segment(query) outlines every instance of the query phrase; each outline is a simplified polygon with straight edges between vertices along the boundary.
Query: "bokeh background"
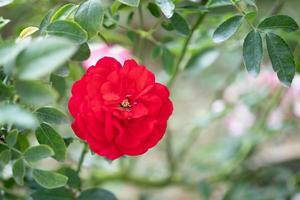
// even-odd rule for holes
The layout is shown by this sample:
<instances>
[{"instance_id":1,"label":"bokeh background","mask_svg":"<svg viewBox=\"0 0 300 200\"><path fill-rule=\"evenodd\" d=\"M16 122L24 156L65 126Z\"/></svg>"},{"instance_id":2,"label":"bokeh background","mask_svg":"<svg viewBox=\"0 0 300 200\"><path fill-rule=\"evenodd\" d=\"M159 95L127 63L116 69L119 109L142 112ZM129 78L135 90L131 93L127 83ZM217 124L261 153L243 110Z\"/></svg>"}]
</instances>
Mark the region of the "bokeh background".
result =
<instances>
[{"instance_id":1,"label":"bokeh background","mask_svg":"<svg viewBox=\"0 0 300 200\"><path fill-rule=\"evenodd\" d=\"M96 155L88 154L84 161L81 176L84 187L99 186L109 189L121 200L222 200L282 200L286 199L300 200L300 139L299 135L300 109L300 75L296 76L290 89L281 85L271 67L270 60L265 57L262 66L262 71L258 78L250 77L245 70L242 59L242 43L248 28L242 27L236 35L225 43L215 44L211 38L213 31L221 21L237 11L229 7L217 8L209 13L204 22L196 32L188 49L188 57L185 62L187 67L179 76L171 90L172 99L174 104L174 113L169 122L169 131L165 137L171 137L172 153L168 150L165 138L155 147L142 156L125 158L110 162ZM50 9L74 1L50 0L16 0L12 5L0 9L1 16L12 20L2 31L2 39L15 38L23 28L30 26L38 26L45 13ZM162 83L168 79L159 58L153 58L151 54L155 44L149 41L144 41L144 51L139 50L140 40L133 44L126 31L117 27L109 30L103 28L102 33L109 42L123 47L127 53L138 59L157 74L157 79ZM300 24L300 0L258 0L258 20L275 12L290 15ZM178 55L183 39L174 32L167 32L158 25L154 33L157 40L168 41L167 45L175 55ZM282 35L295 53L297 68L300 68L300 35L299 31ZM67 164L75 165L79 158L82 147L81 142L73 142L68 150ZM60 165L52 159L47 159L39 164L45 168L56 169ZM144 12L145 29L151 28L156 21L149 13ZM74 137L73 131L66 125L60 125L59 132L66 137ZM12 177L8 166L2 173L2 178L6 180ZM132 28L139 26L139 16L135 14L131 23ZM79 75L85 71L81 64L73 63ZM125 26L128 10L124 9L120 14ZM60 101L60 108L66 110L67 96ZM105 45L102 39L96 37L92 43L96 45ZM69 88L72 83L70 79L64 93L69 94ZM174 173L174 178L168 179L170 173ZM34 136L30 143L36 143ZM192 17L188 23L193 23ZM172 160L167 158L172 154Z\"/></svg>"}]
</instances>

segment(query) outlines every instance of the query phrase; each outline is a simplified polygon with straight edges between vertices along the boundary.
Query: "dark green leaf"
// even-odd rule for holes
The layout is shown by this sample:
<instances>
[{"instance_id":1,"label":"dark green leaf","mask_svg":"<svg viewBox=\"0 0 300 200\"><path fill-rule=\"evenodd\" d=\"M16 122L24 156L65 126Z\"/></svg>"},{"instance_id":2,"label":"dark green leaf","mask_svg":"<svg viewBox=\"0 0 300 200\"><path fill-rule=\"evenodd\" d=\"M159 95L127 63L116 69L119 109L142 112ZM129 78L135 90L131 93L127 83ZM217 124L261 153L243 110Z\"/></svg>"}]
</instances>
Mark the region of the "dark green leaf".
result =
<instances>
[{"instance_id":1,"label":"dark green leaf","mask_svg":"<svg viewBox=\"0 0 300 200\"><path fill-rule=\"evenodd\" d=\"M162 61L163 67L166 71L168 74L172 74L174 70L174 57L172 53L166 48L163 48L162 55Z\"/></svg>"},{"instance_id":2,"label":"dark green leaf","mask_svg":"<svg viewBox=\"0 0 300 200\"><path fill-rule=\"evenodd\" d=\"M120 2L126 5L134 7L138 7L139 5L140 0L117 0Z\"/></svg>"},{"instance_id":3,"label":"dark green leaf","mask_svg":"<svg viewBox=\"0 0 300 200\"><path fill-rule=\"evenodd\" d=\"M289 87L290 86L295 74L295 65L293 55L289 47L283 39L277 35L273 33L269 33L266 35L267 47L268 51L272 64L274 71L276 72L279 79L284 85Z\"/></svg>"},{"instance_id":4,"label":"dark green leaf","mask_svg":"<svg viewBox=\"0 0 300 200\"><path fill-rule=\"evenodd\" d=\"M38 119L41 123L44 122L52 124L60 124L67 123L68 121L67 116L61 111L53 107L42 107L38 109L33 113L35 113Z\"/></svg>"},{"instance_id":5,"label":"dark green leaf","mask_svg":"<svg viewBox=\"0 0 300 200\"><path fill-rule=\"evenodd\" d=\"M0 101L2 101L8 99L12 96L12 93L9 87L8 89L8 86L4 85L1 81L0 83Z\"/></svg>"},{"instance_id":6,"label":"dark green leaf","mask_svg":"<svg viewBox=\"0 0 300 200\"><path fill-rule=\"evenodd\" d=\"M37 124L37 122L36 118L32 114L25 110L24 110L16 105L5 105L0 107L0 123L7 124L13 124L20 127L29 128L35 128Z\"/></svg>"},{"instance_id":7,"label":"dark green leaf","mask_svg":"<svg viewBox=\"0 0 300 200\"><path fill-rule=\"evenodd\" d=\"M152 51L152 54L151 55L153 59L158 57L161 53L162 50L160 46L158 46L158 45L154 47Z\"/></svg>"},{"instance_id":8,"label":"dark green leaf","mask_svg":"<svg viewBox=\"0 0 300 200\"><path fill-rule=\"evenodd\" d=\"M28 133L24 133L20 132L18 136L18 139L16 145L15 145L16 147L19 151L24 152L29 146L29 142L26 134Z\"/></svg>"},{"instance_id":9,"label":"dark green leaf","mask_svg":"<svg viewBox=\"0 0 300 200\"><path fill-rule=\"evenodd\" d=\"M79 23L83 29L84 28L87 32L90 38L93 37L99 30L101 26L103 20L104 14L104 9L103 9L101 0L89 0L82 3L75 14L75 21Z\"/></svg>"},{"instance_id":10,"label":"dark green leaf","mask_svg":"<svg viewBox=\"0 0 300 200\"><path fill-rule=\"evenodd\" d=\"M23 181L25 174L25 166L24 162L22 158L19 158L19 159L15 161L12 168L13 176L15 180L18 183L16 184L23 185L24 183L24 179Z\"/></svg>"},{"instance_id":11,"label":"dark green leaf","mask_svg":"<svg viewBox=\"0 0 300 200\"><path fill-rule=\"evenodd\" d=\"M51 22L59 20L65 20L67 19L74 13L78 6L72 3L68 3L70 4L66 4L60 8L55 12L51 18Z\"/></svg>"},{"instance_id":12,"label":"dark green leaf","mask_svg":"<svg viewBox=\"0 0 300 200\"><path fill-rule=\"evenodd\" d=\"M80 197L79 195L78 200L93 200L97 199L106 200L117 200L117 199L112 193L108 191L103 189L93 188L91 189L86 190L82 192L81 191Z\"/></svg>"},{"instance_id":13,"label":"dark green leaf","mask_svg":"<svg viewBox=\"0 0 300 200\"><path fill-rule=\"evenodd\" d=\"M72 192L65 188L59 188L55 189L49 190L42 189L44 190L39 190L33 193L31 196L33 199L34 200L74 200Z\"/></svg>"},{"instance_id":14,"label":"dark green leaf","mask_svg":"<svg viewBox=\"0 0 300 200\"><path fill-rule=\"evenodd\" d=\"M150 13L155 17L159 18L160 16L160 12L159 7L155 4L151 2L150 2L147 7Z\"/></svg>"},{"instance_id":15,"label":"dark green leaf","mask_svg":"<svg viewBox=\"0 0 300 200\"><path fill-rule=\"evenodd\" d=\"M12 3L14 1L12 0L0 0L0 7L3 7Z\"/></svg>"},{"instance_id":16,"label":"dark green leaf","mask_svg":"<svg viewBox=\"0 0 300 200\"><path fill-rule=\"evenodd\" d=\"M74 170L68 167L63 167L65 168L61 168L58 172L68 177L68 180L67 185L68 185L73 188L78 189L82 188L81 187L81 180L77 172Z\"/></svg>"},{"instance_id":17,"label":"dark green leaf","mask_svg":"<svg viewBox=\"0 0 300 200\"><path fill-rule=\"evenodd\" d=\"M163 27L166 31L170 31L174 30L174 28L171 22L164 21L161 23L162 29Z\"/></svg>"},{"instance_id":18,"label":"dark green leaf","mask_svg":"<svg viewBox=\"0 0 300 200\"><path fill-rule=\"evenodd\" d=\"M237 31L241 24L244 18L240 15L236 15L228 19L219 26L215 31L213 35L213 38L214 42L219 43L224 41L228 39Z\"/></svg>"},{"instance_id":19,"label":"dark green leaf","mask_svg":"<svg viewBox=\"0 0 300 200\"><path fill-rule=\"evenodd\" d=\"M36 131L36 135L37 139L40 144L45 144L49 146L54 150L55 154L54 158L59 161L63 161L65 159L66 151L66 146L62 137L50 126L44 123L40 125L40 126Z\"/></svg>"},{"instance_id":20,"label":"dark green leaf","mask_svg":"<svg viewBox=\"0 0 300 200\"><path fill-rule=\"evenodd\" d=\"M51 84L52 82L52 87L58 92L61 98L65 96L66 96L67 91L66 93L67 88L66 81L64 77L54 74L51 74L50 78Z\"/></svg>"},{"instance_id":21,"label":"dark green leaf","mask_svg":"<svg viewBox=\"0 0 300 200\"><path fill-rule=\"evenodd\" d=\"M58 173L47 171L36 169L34 169L32 173L33 179L39 184L43 187L47 189L52 189L61 187L65 185L66 185L68 178L65 176Z\"/></svg>"},{"instance_id":22,"label":"dark green leaf","mask_svg":"<svg viewBox=\"0 0 300 200\"><path fill-rule=\"evenodd\" d=\"M172 24L175 30L180 33L184 35L188 35L189 33L189 27L187 23L183 17L177 13L174 13L171 19Z\"/></svg>"},{"instance_id":23,"label":"dark green leaf","mask_svg":"<svg viewBox=\"0 0 300 200\"><path fill-rule=\"evenodd\" d=\"M263 20L258 26L259 29L264 30L282 29L288 31L295 31L299 29L299 27L296 21L292 18L288 16L284 15L277 15L275 16L269 17Z\"/></svg>"},{"instance_id":24,"label":"dark green leaf","mask_svg":"<svg viewBox=\"0 0 300 200\"><path fill-rule=\"evenodd\" d=\"M7 149L8 150L3 150L0 154L0 171L2 171L2 170L5 166L10 161L11 157L11 151Z\"/></svg>"},{"instance_id":25,"label":"dark green leaf","mask_svg":"<svg viewBox=\"0 0 300 200\"><path fill-rule=\"evenodd\" d=\"M16 144L18 136L18 132L17 130L13 130L9 132L5 139L6 144L10 147L12 147Z\"/></svg>"},{"instance_id":26,"label":"dark green leaf","mask_svg":"<svg viewBox=\"0 0 300 200\"><path fill-rule=\"evenodd\" d=\"M17 81L16 84L15 88L17 93L24 102L34 105L43 105L51 103L55 101L57 97L57 93L52 88L47 85L46 85L39 81Z\"/></svg>"},{"instance_id":27,"label":"dark green leaf","mask_svg":"<svg viewBox=\"0 0 300 200\"><path fill-rule=\"evenodd\" d=\"M243 54L244 62L248 72L255 77L259 74L260 70L260 66L263 58L263 52L262 39L260 33L257 31L254 30L250 32L245 39L243 47Z\"/></svg>"},{"instance_id":28,"label":"dark green leaf","mask_svg":"<svg viewBox=\"0 0 300 200\"><path fill-rule=\"evenodd\" d=\"M60 67L64 63L75 53L77 49L77 45L74 45L74 43L62 38L52 37L48 37L42 40L36 40L32 41L31 45L18 57L17 62L17 73L21 79L31 79L29 80L40 78L50 73Z\"/></svg>"},{"instance_id":29,"label":"dark green leaf","mask_svg":"<svg viewBox=\"0 0 300 200\"><path fill-rule=\"evenodd\" d=\"M90 49L87 43L83 43L79 48L72 58L72 60L79 61L83 61L89 58L90 54Z\"/></svg>"},{"instance_id":30,"label":"dark green leaf","mask_svg":"<svg viewBox=\"0 0 300 200\"><path fill-rule=\"evenodd\" d=\"M45 34L48 26L51 22L52 15L53 15L55 11L56 10L52 9L50 10L49 10L47 14L43 19L39 27L40 34Z\"/></svg>"},{"instance_id":31,"label":"dark green leaf","mask_svg":"<svg viewBox=\"0 0 300 200\"><path fill-rule=\"evenodd\" d=\"M171 18L173 16L175 8L175 5L172 0L155 0L155 2L161 10L163 14L164 14L166 18Z\"/></svg>"},{"instance_id":32,"label":"dark green leaf","mask_svg":"<svg viewBox=\"0 0 300 200\"><path fill-rule=\"evenodd\" d=\"M65 37L77 43L81 44L86 42L88 38L87 32L78 24L75 22L64 20L60 20L52 23L47 27L47 32L48 34L62 37Z\"/></svg>"},{"instance_id":33,"label":"dark green leaf","mask_svg":"<svg viewBox=\"0 0 300 200\"><path fill-rule=\"evenodd\" d=\"M46 145L37 145L39 146L34 146L27 149L24 153L24 157L27 162L36 162L43 159L47 158L53 155L54 155L54 151L48 146Z\"/></svg>"}]
</instances>

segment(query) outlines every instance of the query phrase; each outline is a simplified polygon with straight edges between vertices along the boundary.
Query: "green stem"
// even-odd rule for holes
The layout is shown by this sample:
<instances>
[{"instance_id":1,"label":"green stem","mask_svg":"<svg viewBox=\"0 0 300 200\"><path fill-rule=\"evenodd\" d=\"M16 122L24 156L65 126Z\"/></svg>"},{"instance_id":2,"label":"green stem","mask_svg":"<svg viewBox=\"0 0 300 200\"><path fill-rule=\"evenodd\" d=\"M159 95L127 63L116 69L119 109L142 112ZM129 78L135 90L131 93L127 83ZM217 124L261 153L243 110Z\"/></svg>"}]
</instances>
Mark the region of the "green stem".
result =
<instances>
[{"instance_id":1,"label":"green stem","mask_svg":"<svg viewBox=\"0 0 300 200\"><path fill-rule=\"evenodd\" d=\"M201 13L197 20L186 39L179 55L179 57L175 66L174 72L167 83L167 85L170 89L171 88L180 70L180 66L184 57L185 56L190 42L195 31L200 25L203 21L206 15L206 13L202 14Z\"/></svg>"},{"instance_id":2,"label":"green stem","mask_svg":"<svg viewBox=\"0 0 300 200\"><path fill-rule=\"evenodd\" d=\"M77 169L77 173L80 173L84 159L88 151L88 148L86 143L84 143L84 146L81 153L78 164Z\"/></svg>"}]
</instances>

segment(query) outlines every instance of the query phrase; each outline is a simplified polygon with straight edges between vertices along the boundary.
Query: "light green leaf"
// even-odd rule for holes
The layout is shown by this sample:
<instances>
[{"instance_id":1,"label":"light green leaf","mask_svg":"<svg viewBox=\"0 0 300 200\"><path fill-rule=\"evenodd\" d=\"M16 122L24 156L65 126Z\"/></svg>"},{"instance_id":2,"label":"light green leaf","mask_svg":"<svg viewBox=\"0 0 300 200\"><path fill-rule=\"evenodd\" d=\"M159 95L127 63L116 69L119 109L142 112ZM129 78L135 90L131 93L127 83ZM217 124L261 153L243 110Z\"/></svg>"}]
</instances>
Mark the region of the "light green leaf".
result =
<instances>
[{"instance_id":1,"label":"light green leaf","mask_svg":"<svg viewBox=\"0 0 300 200\"><path fill-rule=\"evenodd\" d=\"M37 121L34 115L16 105L4 105L0 107L0 123L7 124L13 124L20 127L26 128L30 128L34 129L36 127L37 123Z\"/></svg>"},{"instance_id":2,"label":"light green leaf","mask_svg":"<svg viewBox=\"0 0 300 200\"><path fill-rule=\"evenodd\" d=\"M226 6L233 5L231 0L210 0L208 4L209 7L217 7Z\"/></svg>"},{"instance_id":3,"label":"light green leaf","mask_svg":"<svg viewBox=\"0 0 300 200\"><path fill-rule=\"evenodd\" d=\"M14 1L12 0L0 0L0 7L3 7L12 3Z\"/></svg>"},{"instance_id":4,"label":"light green leaf","mask_svg":"<svg viewBox=\"0 0 300 200\"><path fill-rule=\"evenodd\" d=\"M34 80L42 77L50 73L58 68L70 58L75 53L77 49L77 45L70 41L62 38L54 37L48 37L46 38L32 41L31 45L22 53L20 55L17 59L17 73L20 79Z\"/></svg>"},{"instance_id":5,"label":"light green leaf","mask_svg":"<svg viewBox=\"0 0 300 200\"><path fill-rule=\"evenodd\" d=\"M28 41L22 41L18 43L9 43L1 44L0 49L0 66L5 64L14 60L23 49L25 49L28 44Z\"/></svg>"},{"instance_id":6,"label":"light green leaf","mask_svg":"<svg viewBox=\"0 0 300 200\"><path fill-rule=\"evenodd\" d=\"M98 188L93 188L91 189L86 190L82 192L81 191L80 197L79 195L78 200L93 200L97 199L106 200L117 200L117 198L110 192L106 190Z\"/></svg>"},{"instance_id":7,"label":"light green leaf","mask_svg":"<svg viewBox=\"0 0 300 200\"><path fill-rule=\"evenodd\" d=\"M13 176L15 180L17 183L17 184L22 185L24 184L24 179L23 181L25 174L25 166L24 162L22 158L18 158L20 159L17 159L14 163L12 168Z\"/></svg>"},{"instance_id":8,"label":"light green leaf","mask_svg":"<svg viewBox=\"0 0 300 200\"><path fill-rule=\"evenodd\" d=\"M134 7L138 7L139 5L140 0L117 0L120 2L126 5Z\"/></svg>"},{"instance_id":9,"label":"light green leaf","mask_svg":"<svg viewBox=\"0 0 300 200\"><path fill-rule=\"evenodd\" d=\"M12 92L10 87L6 85L4 85L1 81L0 83L0 101L6 100L10 98L12 96Z\"/></svg>"},{"instance_id":10,"label":"light green leaf","mask_svg":"<svg viewBox=\"0 0 300 200\"><path fill-rule=\"evenodd\" d=\"M24 159L28 162L36 162L43 159L47 158L54 155L54 151L47 145L37 145L39 146L34 146L27 149L24 153Z\"/></svg>"},{"instance_id":11,"label":"light green leaf","mask_svg":"<svg viewBox=\"0 0 300 200\"><path fill-rule=\"evenodd\" d=\"M10 20L9 19L5 19L2 17L0 17L0 30L10 22Z\"/></svg>"},{"instance_id":12,"label":"light green leaf","mask_svg":"<svg viewBox=\"0 0 300 200\"><path fill-rule=\"evenodd\" d=\"M49 104L55 101L56 100L58 95L55 90L53 90L50 86L46 85L39 81L17 81L16 84L15 88L17 93L24 102L34 105L44 105Z\"/></svg>"},{"instance_id":13,"label":"light green leaf","mask_svg":"<svg viewBox=\"0 0 300 200\"><path fill-rule=\"evenodd\" d=\"M10 147L12 147L16 144L18 136L18 132L17 130L13 130L9 132L5 139L6 144Z\"/></svg>"},{"instance_id":14,"label":"light green leaf","mask_svg":"<svg viewBox=\"0 0 300 200\"><path fill-rule=\"evenodd\" d=\"M52 189L62 187L65 185L66 185L68 178L65 176L58 173L47 171L36 169L34 169L32 173L33 177L34 180L43 187L47 189Z\"/></svg>"},{"instance_id":15,"label":"light green leaf","mask_svg":"<svg viewBox=\"0 0 300 200\"><path fill-rule=\"evenodd\" d=\"M155 0L155 2L161 10L165 16L167 18L171 18L173 16L175 8L175 5L172 0Z\"/></svg>"},{"instance_id":16,"label":"light green leaf","mask_svg":"<svg viewBox=\"0 0 300 200\"><path fill-rule=\"evenodd\" d=\"M67 38L79 44L85 43L86 42L88 38L88 34L87 33L78 23L70 21L64 20L58 20L60 21L56 21L48 25L47 29L47 33L51 35L53 35Z\"/></svg>"},{"instance_id":17,"label":"light green leaf","mask_svg":"<svg viewBox=\"0 0 300 200\"><path fill-rule=\"evenodd\" d=\"M40 107L42 108L38 108L34 113L37 117L38 119L41 123L44 122L52 124L60 124L67 123L68 121L67 116L61 111L56 108L52 107Z\"/></svg>"},{"instance_id":18,"label":"light green leaf","mask_svg":"<svg viewBox=\"0 0 300 200\"><path fill-rule=\"evenodd\" d=\"M66 4L61 7L55 12L51 18L51 22L53 22L59 20L65 20L69 18L73 13L74 15L74 13L78 7L79 6L72 3L67 3L69 4Z\"/></svg>"},{"instance_id":19,"label":"light green leaf","mask_svg":"<svg viewBox=\"0 0 300 200\"><path fill-rule=\"evenodd\" d=\"M93 37L99 30L102 24L103 19L104 15L104 9L102 8L102 4L101 0L89 0L82 3L75 14L75 21L79 23L83 29L84 28L87 32L90 38Z\"/></svg>"},{"instance_id":20,"label":"light green leaf","mask_svg":"<svg viewBox=\"0 0 300 200\"><path fill-rule=\"evenodd\" d=\"M41 22L39 26L39 29L41 34L45 34L48 26L51 22L52 15L54 14L55 10L53 9L49 10L48 12Z\"/></svg>"},{"instance_id":21,"label":"light green leaf","mask_svg":"<svg viewBox=\"0 0 300 200\"><path fill-rule=\"evenodd\" d=\"M65 159L66 151L66 147L63 139L52 127L47 124L44 123L40 125L40 127L35 131L36 137L37 139L40 144L45 144L49 146L54 150L55 154L54 158L59 161L63 161Z\"/></svg>"},{"instance_id":22,"label":"light green leaf","mask_svg":"<svg viewBox=\"0 0 300 200\"><path fill-rule=\"evenodd\" d=\"M296 31L300 28L299 27L296 21L292 18L288 16L284 15L277 15L275 16L269 17L263 20L258 26L259 29L264 30L282 29L289 32Z\"/></svg>"},{"instance_id":23,"label":"light green leaf","mask_svg":"<svg viewBox=\"0 0 300 200\"><path fill-rule=\"evenodd\" d=\"M171 16L171 21L173 26L176 31L184 35L188 35L189 33L189 27L187 23L183 17L177 13L174 13L172 17Z\"/></svg>"},{"instance_id":24,"label":"light green leaf","mask_svg":"<svg viewBox=\"0 0 300 200\"><path fill-rule=\"evenodd\" d=\"M274 71L276 72L279 79L285 86L289 87L295 75L295 64L294 60L293 55L289 47L283 39L277 35L273 33L268 33L266 36L267 47Z\"/></svg>"},{"instance_id":25,"label":"light green leaf","mask_svg":"<svg viewBox=\"0 0 300 200\"><path fill-rule=\"evenodd\" d=\"M246 36L243 47L243 56L245 65L248 72L255 77L259 74L260 70L260 66L263 58L263 52L262 39L260 33L257 31L253 30Z\"/></svg>"},{"instance_id":26,"label":"light green leaf","mask_svg":"<svg viewBox=\"0 0 300 200\"><path fill-rule=\"evenodd\" d=\"M244 18L240 15L236 15L228 19L219 26L215 31L213 35L213 38L214 42L219 43L224 41L228 39L233 35L234 35L236 31L237 31L241 24Z\"/></svg>"}]
</instances>

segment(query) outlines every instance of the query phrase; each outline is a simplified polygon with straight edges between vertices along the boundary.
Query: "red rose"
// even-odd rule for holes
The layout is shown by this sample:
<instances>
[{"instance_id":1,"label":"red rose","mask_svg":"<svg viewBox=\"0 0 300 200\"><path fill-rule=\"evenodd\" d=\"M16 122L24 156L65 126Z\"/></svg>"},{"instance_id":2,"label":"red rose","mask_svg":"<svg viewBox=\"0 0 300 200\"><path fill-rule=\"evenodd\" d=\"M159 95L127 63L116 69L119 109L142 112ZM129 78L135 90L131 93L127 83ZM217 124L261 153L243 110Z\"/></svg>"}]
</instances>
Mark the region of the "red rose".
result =
<instances>
[{"instance_id":1,"label":"red rose","mask_svg":"<svg viewBox=\"0 0 300 200\"><path fill-rule=\"evenodd\" d=\"M84 76L72 86L72 96L69 101L69 110L74 119L72 127L77 136L88 143L92 151L111 160L112 160L124 155L128 155L133 156L142 154L158 143L166 131L167 121L173 110L172 103L169 98L169 90L163 85L155 82L155 77L153 73L146 69L146 67L138 65L134 60L126 60L123 67L120 63L114 59L109 57L104 57L98 61L96 65L89 68Z\"/></svg>"}]
</instances>

